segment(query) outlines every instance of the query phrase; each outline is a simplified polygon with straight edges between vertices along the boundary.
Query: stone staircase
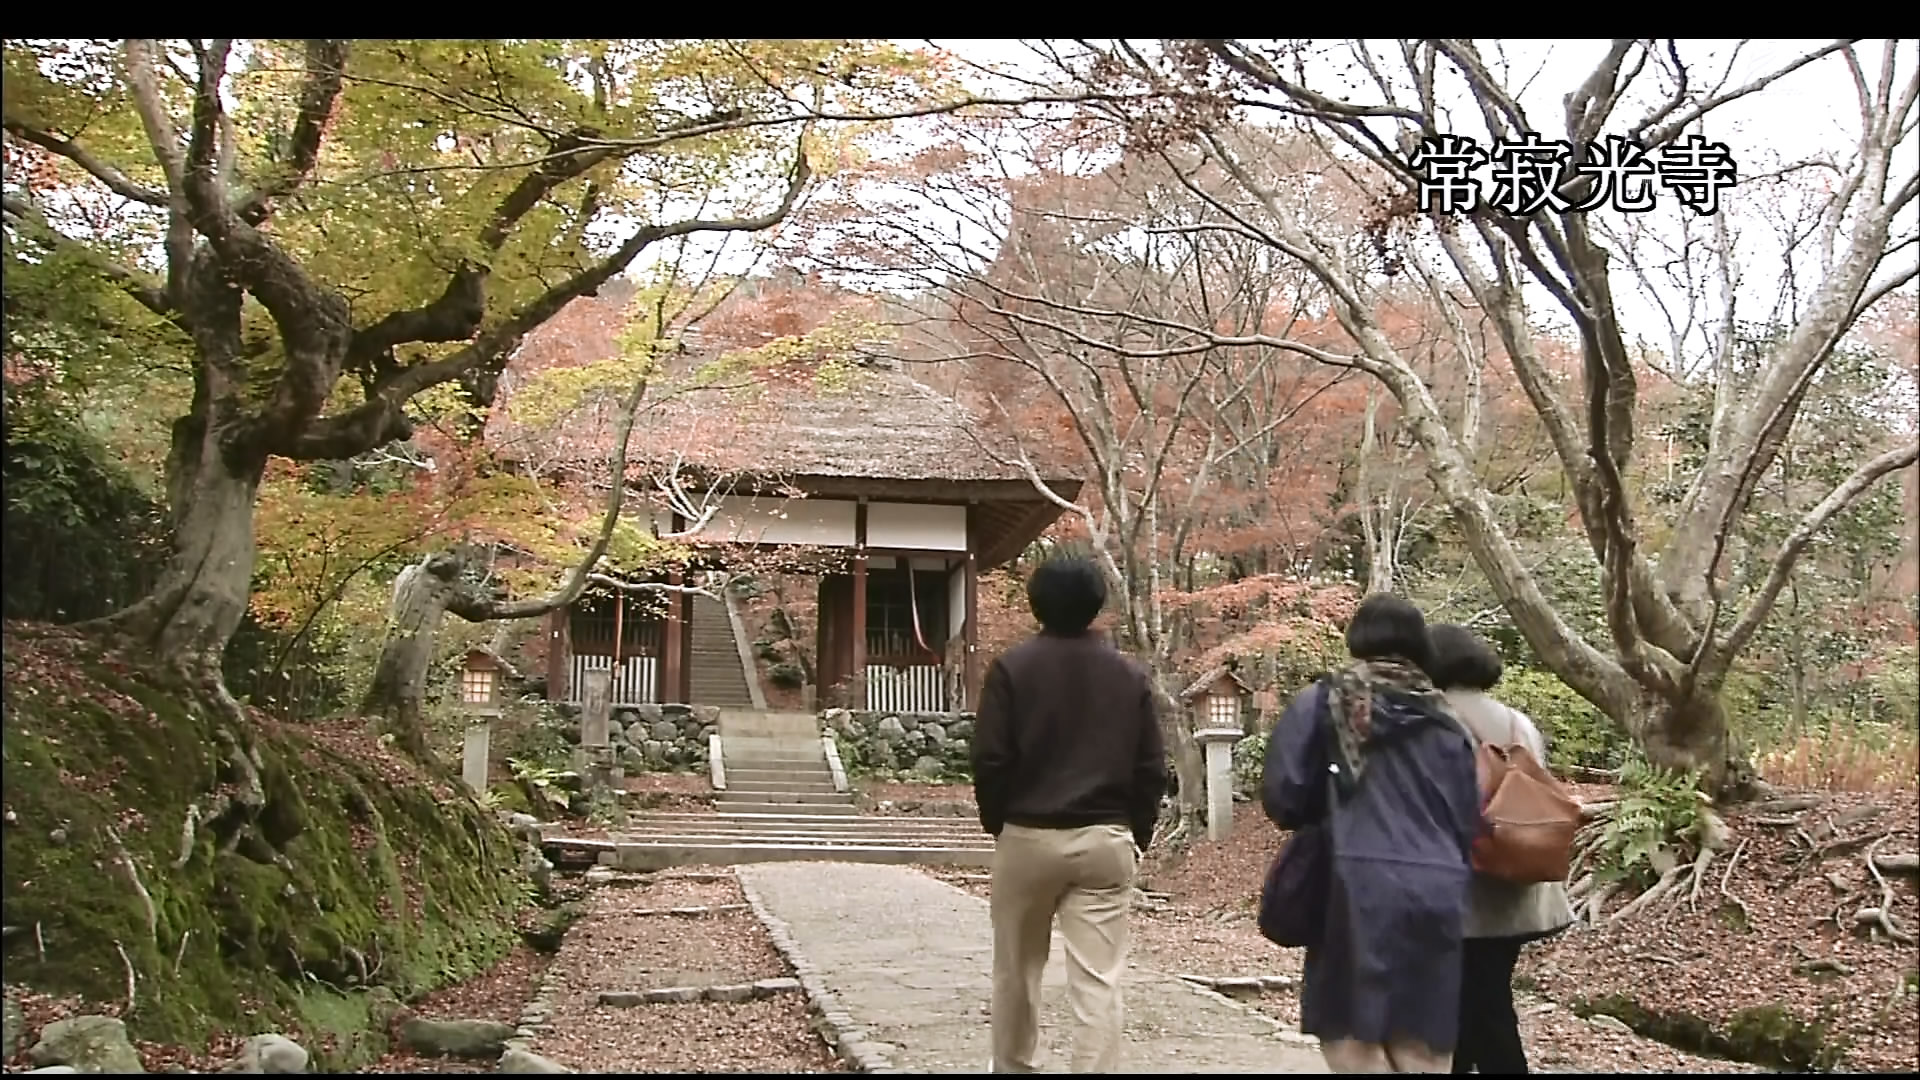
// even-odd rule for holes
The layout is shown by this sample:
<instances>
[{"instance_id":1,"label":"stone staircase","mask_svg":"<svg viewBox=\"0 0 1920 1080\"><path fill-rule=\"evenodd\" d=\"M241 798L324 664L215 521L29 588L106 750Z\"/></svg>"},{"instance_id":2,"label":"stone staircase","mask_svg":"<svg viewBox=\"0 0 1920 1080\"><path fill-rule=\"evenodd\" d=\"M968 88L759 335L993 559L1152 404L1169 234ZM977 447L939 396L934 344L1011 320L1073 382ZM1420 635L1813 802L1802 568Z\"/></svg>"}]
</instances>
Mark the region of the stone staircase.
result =
<instances>
[{"instance_id":1,"label":"stone staircase","mask_svg":"<svg viewBox=\"0 0 1920 1080\"><path fill-rule=\"evenodd\" d=\"M720 715L722 762L716 773L716 811L711 813L649 812L632 815L616 840L605 842L556 842L622 870L648 870L680 865L809 860L877 863L988 866L993 844L972 818L883 817L859 814L836 762L829 761L815 715L726 709Z\"/></svg>"},{"instance_id":2,"label":"stone staircase","mask_svg":"<svg viewBox=\"0 0 1920 1080\"><path fill-rule=\"evenodd\" d=\"M697 594L692 597L692 618L688 645L689 657L690 695L694 703L749 710L754 704L726 605L712 598Z\"/></svg>"}]
</instances>

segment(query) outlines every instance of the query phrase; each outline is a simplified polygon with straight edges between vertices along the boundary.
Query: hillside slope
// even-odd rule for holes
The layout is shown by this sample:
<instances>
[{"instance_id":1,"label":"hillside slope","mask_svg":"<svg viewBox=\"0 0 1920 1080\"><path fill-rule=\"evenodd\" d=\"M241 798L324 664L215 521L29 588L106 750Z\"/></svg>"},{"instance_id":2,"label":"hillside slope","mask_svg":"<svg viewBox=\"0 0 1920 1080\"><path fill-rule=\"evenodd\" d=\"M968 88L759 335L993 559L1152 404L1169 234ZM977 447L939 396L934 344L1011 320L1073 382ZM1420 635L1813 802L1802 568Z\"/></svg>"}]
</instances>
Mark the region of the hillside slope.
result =
<instances>
[{"instance_id":1,"label":"hillside slope","mask_svg":"<svg viewBox=\"0 0 1920 1080\"><path fill-rule=\"evenodd\" d=\"M120 1014L138 1041L204 1046L210 1036L278 1030L304 1037L320 1069L350 1067L385 1049L385 1015L394 1004L486 968L514 942L514 916L529 895L511 840L494 817L444 779L429 777L357 729L286 725L255 713L239 747L224 744L210 715L125 658L103 654L97 642L63 631L9 623L4 635L4 957L7 988L78 999L88 1011Z\"/></svg>"}]
</instances>

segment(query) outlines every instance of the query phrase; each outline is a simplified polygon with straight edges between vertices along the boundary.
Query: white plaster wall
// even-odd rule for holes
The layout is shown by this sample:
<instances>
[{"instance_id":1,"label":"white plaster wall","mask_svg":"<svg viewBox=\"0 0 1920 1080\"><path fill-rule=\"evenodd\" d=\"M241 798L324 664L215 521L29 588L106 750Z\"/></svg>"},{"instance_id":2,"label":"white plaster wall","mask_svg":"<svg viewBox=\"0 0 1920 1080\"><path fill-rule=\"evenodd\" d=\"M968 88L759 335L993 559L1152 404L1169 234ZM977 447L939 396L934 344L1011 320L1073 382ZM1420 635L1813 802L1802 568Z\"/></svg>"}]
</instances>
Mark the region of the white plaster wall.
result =
<instances>
[{"instance_id":1,"label":"white plaster wall","mask_svg":"<svg viewBox=\"0 0 1920 1080\"><path fill-rule=\"evenodd\" d=\"M953 564L949 559L937 557L911 557L910 562L914 570L926 572L944 572ZM899 557L887 555L874 555L868 557L869 570L897 570L900 562Z\"/></svg>"},{"instance_id":2,"label":"white plaster wall","mask_svg":"<svg viewBox=\"0 0 1920 1080\"><path fill-rule=\"evenodd\" d=\"M718 510L696 537L701 540L724 542L796 544L847 547L854 546L856 504L849 501L763 497L727 496L719 499Z\"/></svg>"},{"instance_id":3,"label":"white plaster wall","mask_svg":"<svg viewBox=\"0 0 1920 1080\"><path fill-rule=\"evenodd\" d=\"M962 551L966 549L966 506L955 505L876 503L868 504L866 541L869 547L921 550Z\"/></svg>"}]
</instances>

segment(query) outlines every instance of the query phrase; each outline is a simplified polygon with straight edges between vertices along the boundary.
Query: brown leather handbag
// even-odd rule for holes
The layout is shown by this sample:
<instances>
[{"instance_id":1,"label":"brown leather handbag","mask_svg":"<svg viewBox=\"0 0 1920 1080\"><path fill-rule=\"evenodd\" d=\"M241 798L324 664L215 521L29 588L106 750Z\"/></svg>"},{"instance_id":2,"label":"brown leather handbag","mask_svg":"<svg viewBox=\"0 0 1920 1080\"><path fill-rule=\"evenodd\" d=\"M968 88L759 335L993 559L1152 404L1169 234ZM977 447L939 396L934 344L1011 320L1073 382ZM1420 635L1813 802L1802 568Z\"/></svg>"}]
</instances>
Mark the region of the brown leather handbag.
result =
<instances>
[{"instance_id":1,"label":"brown leather handbag","mask_svg":"<svg viewBox=\"0 0 1920 1080\"><path fill-rule=\"evenodd\" d=\"M1517 884L1533 884L1566 880L1575 836L1581 824L1581 806L1519 739L1509 712L1509 736L1505 746L1479 741L1476 758L1483 817L1482 830L1471 848L1472 869L1487 876Z\"/></svg>"}]
</instances>

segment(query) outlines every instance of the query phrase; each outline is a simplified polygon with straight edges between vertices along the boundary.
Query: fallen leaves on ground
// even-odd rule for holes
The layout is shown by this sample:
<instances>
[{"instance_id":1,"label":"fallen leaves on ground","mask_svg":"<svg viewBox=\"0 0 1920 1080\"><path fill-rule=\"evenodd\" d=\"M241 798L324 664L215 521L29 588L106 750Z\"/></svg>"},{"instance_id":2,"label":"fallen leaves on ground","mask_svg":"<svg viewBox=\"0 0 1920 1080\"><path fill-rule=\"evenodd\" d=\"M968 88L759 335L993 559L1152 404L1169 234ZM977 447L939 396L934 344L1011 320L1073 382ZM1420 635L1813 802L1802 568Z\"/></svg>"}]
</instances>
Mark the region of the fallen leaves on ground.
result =
<instances>
[{"instance_id":1,"label":"fallen leaves on ground","mask_svg":"<svg viewBox=\"0 0 1920 1080\"><path fill-rule=\"evenodd\" d=\"M712 794L711 777L706 770L695 772L654 772L632 773L625 775L623 782L625 790L637 793L690 794Z\"/></svg>"},{"instance_id":2,"label":"fallen leaves on ground","mask_svg":"<svg viewBox=\"0 0 1920 1080\"><path fill-rule=\"evenodd\" d=\"M533 997L550 958L524 945L516 945L504 958L485 973L436 990L411 1005L405 1015L438 1020L469 1019L493 1020L516 1025L528 1001ZM493 1061L464 1062L419 1055L395 1046L392 1052L360 1071L379 1073L408 1072L491 1072Z\"/></svg>"},{"instance_id":3,"label":"fallen leaves on ground","mask_svg":"<svg viewBox=\"0 0 1920 1080\"><path fill-rule=\"evenodd\" d=\"M1750 911L1750 922L1719 891L1733 849L1711 863L1697 905L1683 900L1671 908L1569 933L1526 950L1518 974L1556 1002L1624 993L1649 1011L1686 1011L1722 1027L1741 1009L1779 1004L1804 1021L1822 1021L1829 1035L1849 1041L1844 1068L1906 1072L1920 1065L1913 994L1894 991L1920 967L1920 946L1871 939L1851 923L1855 909L1880 904L1881 892L1864 865L1867 842L1849 844L1816 861L1802 858L1808 848L1796 832L1819 838L1837 824L1840 841L1886 836L1881 855L1916 851L1915 794L1822 794L1822 804L1794 815L1768 815L1739 807L1726 815L1736 843L1748 845L1725 885ZM1920 927L1920 902L1910 875L1888 875L1894 920L1909 934ZM1876 804L1883 809L1874 817L1847 823ZM1798 825L1765 825L1786 816L1797 818Z\"/></svg>"},{"instance_id":4,"label":"fallen leaves on ground","mask_svg":"<svg viewBox=\"0 0 1920 1080\"><path fill-rule=\"evenodd\" d=\"M623 1009L590 1006L556 1013L556 1035L542 1035L533 1050L583 1072L814 1073L847 1072L812 1031L804 996L790 993L766 1000L737 1003L698 1003L653 1005Z\"/></svg>"},{"instance_id":5,"label":"fallen leaves on ground","mask_svg":"<svg viewBox=\"0 0 1920 1080\"><path fill-rule=\"evenodd\" d=\"M971 785L934 782L884 781L859 779L854 782L863 813L882 816L972 816L977 814Z\"/></svg>"},{"instance_id":6,"label":"fallen leaves on ground","mask_svg":"<svg viewBox=\"0 0 1920 1080\"><path fill-rule=\"evenodd\" d=\"M745 904L744 893L730 874L713 881L711 873L663 873L642 886L594 889L585 901L585 914L565 938L554 961L550 1024L534 1041L532 1050L581 1072L846 1072L813 1030L803 995L791 994L745 1003L697 1003L611 1008L598 1005L599 991L732 983L791 974L762 925L748 910L693 916L643 913L670 908Z\"/></svg>"}]
</instances>

